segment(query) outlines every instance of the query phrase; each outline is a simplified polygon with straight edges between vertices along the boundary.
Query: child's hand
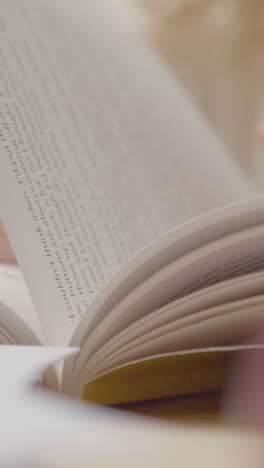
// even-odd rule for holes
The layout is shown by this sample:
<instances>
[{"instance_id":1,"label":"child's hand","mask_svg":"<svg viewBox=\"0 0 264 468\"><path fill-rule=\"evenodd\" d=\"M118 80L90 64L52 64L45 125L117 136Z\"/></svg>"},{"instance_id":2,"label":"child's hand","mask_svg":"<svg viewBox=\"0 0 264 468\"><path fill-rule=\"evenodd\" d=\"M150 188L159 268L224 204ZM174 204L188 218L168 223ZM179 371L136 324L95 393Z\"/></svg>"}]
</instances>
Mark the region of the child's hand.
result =
<instances>
[{"instance_id":1,"label":"child's hand","mask_svg":"<svg viewBox=\"0 0 264 468\"><path fill-rule=\"evenodd\" d=\"M5 232L3 225L0 220L0 263L16 263L16 260Z\"/></svg>"}]
</instances>

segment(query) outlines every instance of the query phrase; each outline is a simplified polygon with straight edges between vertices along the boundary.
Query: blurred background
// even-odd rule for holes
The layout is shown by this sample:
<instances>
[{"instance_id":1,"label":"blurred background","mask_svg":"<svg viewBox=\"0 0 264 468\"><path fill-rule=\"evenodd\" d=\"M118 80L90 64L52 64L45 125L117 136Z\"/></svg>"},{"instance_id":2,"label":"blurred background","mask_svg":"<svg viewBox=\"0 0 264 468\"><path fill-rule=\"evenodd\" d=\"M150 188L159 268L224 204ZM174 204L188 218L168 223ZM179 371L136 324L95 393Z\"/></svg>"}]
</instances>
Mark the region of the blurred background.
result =
<instances>
[{"instance_id":1,"label":"blurred background","mask_svg":"<svg viewBox=\"0 0 264 468\"><path fill-rule=\"evenodd\" d=\"M210 123L224 140L232 153L246 169L251 179L264 191L264 151L260 144L258 136L259 123L264 117L264 0L115 0L121 5L125 6L133 23L157 51L191 94Z\"/></svg>"}]
</instances>

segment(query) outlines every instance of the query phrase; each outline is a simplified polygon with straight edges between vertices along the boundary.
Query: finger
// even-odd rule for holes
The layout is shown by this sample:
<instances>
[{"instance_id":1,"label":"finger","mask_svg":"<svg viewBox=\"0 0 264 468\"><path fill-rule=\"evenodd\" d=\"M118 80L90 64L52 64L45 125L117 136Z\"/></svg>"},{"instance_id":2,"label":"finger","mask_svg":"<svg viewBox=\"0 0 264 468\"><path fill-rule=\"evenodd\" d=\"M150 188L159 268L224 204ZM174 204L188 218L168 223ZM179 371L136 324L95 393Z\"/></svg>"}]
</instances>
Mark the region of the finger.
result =
<instances>
[{"instance_id":1,"label":"finger","mask_svg":"<svg viewBox=\"0 0 264 468\"><path fill-rule=\"evenodd\" d=\"M254 349L241 352L234 362L234 366L230 375L230 379L224 407L225 417L230 421L263 430L264 428L264 349ZM255 341L258 343L264 343L264 333Z\"/></svg>"},{"instance_id":2,"label":"finger","mask_svg":"<svg viewBox=\"0 0 264 468\"><path fill-rule=\"evenodd\" d=\"M263 146L264 146L264 122L262 122L259 126L259 132L258 130L260 140Z\"/></svg>"},{"instance_id":3,"label":"finger","mask_svg":"<svg viewBox=\"0 0 264 468\"><path fill-rule=\"evenodd\" d=\"M5 263L16 263L16 259L9 242L2 223L0 222L0 262Z\"/></svg>"}]
</instances>

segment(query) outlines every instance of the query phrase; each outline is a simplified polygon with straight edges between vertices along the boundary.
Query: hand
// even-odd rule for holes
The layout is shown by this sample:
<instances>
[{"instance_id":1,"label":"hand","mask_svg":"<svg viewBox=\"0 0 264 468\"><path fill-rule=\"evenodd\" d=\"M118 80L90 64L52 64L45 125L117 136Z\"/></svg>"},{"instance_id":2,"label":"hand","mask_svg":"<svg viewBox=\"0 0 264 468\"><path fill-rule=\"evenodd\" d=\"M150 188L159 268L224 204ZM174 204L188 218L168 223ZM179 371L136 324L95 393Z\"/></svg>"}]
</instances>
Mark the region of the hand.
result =
<instances>
[{"instance_id":1,"label":"hand","mask_svg":"<svg viewBox=\"0 0 264 468\"><path fill-rule=\"evenodd\" d=\"M252 426L258 429L264 430L264 325L257 333L255 340L256 345L260 345L259 349L244 351L235 359L234 366L230 373L230 384L226 396L225 414L229 420ZM259 126L259 140L264 147L264 121Z\"/></svg>"},{"instance_id":2,"label":"hand","mask_svg":"<svg viewBox=\"0 0 264 468\"><path fill-rule=\"evenodd\" d=\"M224 414L228 421L257 429L264 430L264 348L261 348L244 351L238 354L235 359L233 368L230 372L229 385L225 395L224 406ZM263 341L264 335L260 333L256 338L255 343L263 346Z\"/></svg>"},{"instance_id":3,"label":"hand","mask_svg":"<svg viewBox=\"0 0 264 468\"><path fill-rule=\"evenodd\" d=\"M2 223L0 222L0 263L16 263L16 259L9 242Z\"/></svg>"}]
</instances>

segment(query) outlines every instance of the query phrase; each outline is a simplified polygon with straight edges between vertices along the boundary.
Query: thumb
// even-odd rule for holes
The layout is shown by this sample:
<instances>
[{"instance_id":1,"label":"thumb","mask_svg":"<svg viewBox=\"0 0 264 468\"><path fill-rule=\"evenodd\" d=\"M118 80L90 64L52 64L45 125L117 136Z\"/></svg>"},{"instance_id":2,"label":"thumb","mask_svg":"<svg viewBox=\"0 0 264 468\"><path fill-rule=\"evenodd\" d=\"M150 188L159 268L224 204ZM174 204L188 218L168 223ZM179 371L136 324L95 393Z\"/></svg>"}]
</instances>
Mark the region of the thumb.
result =
<instances>
[{"instance_id":1,"label":"thumb","mask_svg":"<svg viewBox=\"0 0 264 468\"><path fill-rule=\"evenodd\" d=\"M16 259L9 242L2 223L0 222L0 262L3 263L16 263Z\"/></svg>"},{"instance_id":2,"label":"thumb","mask_svg":"<svg viewBox=\"0 0 264 468\"><path fill-rule=\"evenodd\" d=\"M230 375L228 388L226 392L224 404L224 412L225 416L230 422L242 424L246 426L250 426L256 429L264 430L264 347L243 351L237 355L233 364ZM261 333L256 340L255 343L264 343L264 333Z\"/></svg>"}]
</instances>

